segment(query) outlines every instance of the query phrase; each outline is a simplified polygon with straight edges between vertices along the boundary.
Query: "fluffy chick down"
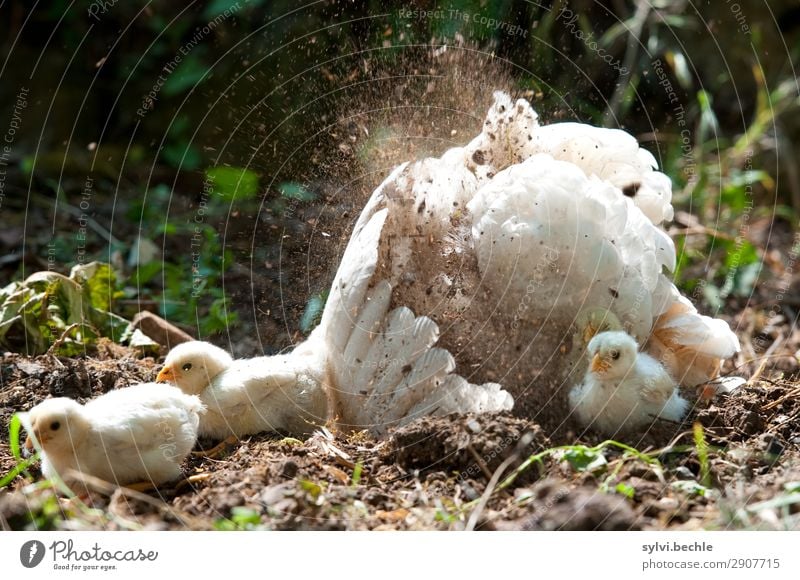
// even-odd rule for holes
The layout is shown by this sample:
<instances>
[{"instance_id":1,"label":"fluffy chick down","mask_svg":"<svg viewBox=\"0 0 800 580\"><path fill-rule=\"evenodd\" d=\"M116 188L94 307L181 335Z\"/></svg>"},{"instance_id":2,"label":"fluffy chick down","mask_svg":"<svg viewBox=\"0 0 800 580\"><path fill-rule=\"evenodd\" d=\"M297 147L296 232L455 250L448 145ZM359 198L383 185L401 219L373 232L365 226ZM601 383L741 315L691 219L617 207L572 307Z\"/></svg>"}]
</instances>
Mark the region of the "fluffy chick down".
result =
<instances>
[{"instance_id":1,"label":"fluffy chick down","mask_svg":"<svg viewBox=\"0 0 800 580\"><path fill-rule=\"evenodd\" d=\"M46 400L20 416L28 433L27 448L35 446L41 451L42 473L47 478L59 477L75 490L76 477L73 472L92 476L120 485L149 481L156 485L177 479L181 474L181 464L191 451L197 439L200 416L206 410L198 397L185 394L175 387L153 383L144 383L107 393L83 405L64 397Z\"/></svg>"}]
</instances>

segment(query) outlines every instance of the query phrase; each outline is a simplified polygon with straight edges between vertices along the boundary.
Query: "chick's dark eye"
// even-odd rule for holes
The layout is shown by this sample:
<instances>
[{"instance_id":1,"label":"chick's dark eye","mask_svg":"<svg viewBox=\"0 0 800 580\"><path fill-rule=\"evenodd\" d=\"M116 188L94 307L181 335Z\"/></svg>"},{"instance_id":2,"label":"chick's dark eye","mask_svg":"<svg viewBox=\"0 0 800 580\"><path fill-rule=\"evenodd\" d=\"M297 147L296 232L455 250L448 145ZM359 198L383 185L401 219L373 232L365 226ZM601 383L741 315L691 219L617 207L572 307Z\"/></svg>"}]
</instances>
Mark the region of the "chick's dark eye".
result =
<instances>
[{"instance_id":1,"label":"chick's dark eye","mask_svg":"<svg viewBox=\"0 0 800 580\"><path fill-rule=\"evenodd\" d=\"M620 355L619 351L618 351L615 350L610 353L612 359L615 360L619 359Z\"/></svg>"},{"instance_id":2,"label":"chick's dark eye","mask_svg":"<svg viewBox=\"0 0 800 580\"><path fill-rule=\"evenodd\" d=\"M59 421L53 421L50 425L50 429L53 431L55 431L59 430L61 425Z\"/></svg>"},{"instance_id":3,"label":"chick's dark eye","mask_svg":"<svg viewBox=\"0 0 800 580\"><path fill-rule=\"evenodd\" d=\"M187 363L183 365L182 368L183 371L187 371L191 370L192 366L192 364L191 363Z\"/></svg>"}]
</instances>

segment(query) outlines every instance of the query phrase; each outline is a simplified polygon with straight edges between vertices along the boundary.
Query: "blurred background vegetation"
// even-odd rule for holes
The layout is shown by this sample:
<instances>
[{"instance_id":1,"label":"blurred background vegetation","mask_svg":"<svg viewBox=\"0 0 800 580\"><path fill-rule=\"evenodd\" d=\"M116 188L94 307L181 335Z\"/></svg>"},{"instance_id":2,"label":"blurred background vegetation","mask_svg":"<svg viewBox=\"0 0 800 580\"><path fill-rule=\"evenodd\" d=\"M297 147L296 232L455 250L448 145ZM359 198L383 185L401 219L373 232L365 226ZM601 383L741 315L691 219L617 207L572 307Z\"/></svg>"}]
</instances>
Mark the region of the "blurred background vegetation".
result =
<instances>
[{"instance_id":1,"label":"blurred background vegetation","mask_svg":"<svg viewBox=\"0 0 800 580\"><path fill-rule=\"evenodd\" d=\"M677 214L670 230L680 251L677 282L705 312L721 314L756 337L746 348L762 351L781 323L798 319L795 268L800 190L796 146L799 134L797 62L800 55L800 9L795 0L690 3L684 0L535 2L521 0L355 1L250 0L86 2L9 0L0 5L0 140L0 264L2 285L45 269L67 274L73 266L96 260L111 264L113 285L102 305L129 319L139 310L152 310L197 336L230 344L238 355L277 351L313 328L348 232L367 196L395 164L465 143L478 131L493 90L503 89L531 100L544 122L571 120L627 129L651 150L673 180Z\"/></svg>"}]
</instances>

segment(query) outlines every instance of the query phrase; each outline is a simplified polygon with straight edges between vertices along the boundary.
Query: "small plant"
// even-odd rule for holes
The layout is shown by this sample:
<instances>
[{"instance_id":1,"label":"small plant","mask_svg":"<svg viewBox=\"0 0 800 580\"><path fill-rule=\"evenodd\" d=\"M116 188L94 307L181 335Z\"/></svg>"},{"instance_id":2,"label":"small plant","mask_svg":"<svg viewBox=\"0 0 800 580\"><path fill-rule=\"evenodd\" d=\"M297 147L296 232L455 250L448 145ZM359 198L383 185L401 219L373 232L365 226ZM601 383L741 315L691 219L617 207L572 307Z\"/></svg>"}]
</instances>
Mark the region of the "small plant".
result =
<instances>
[{"instance_id":1,"label":"small plant","mask_svg":"<svg viewBox=\"0 0 800 580\"><path fill-rule=\"evenodd\" d=\"M682 480L678 481L672 482L671 487L676 490L681 491L690 495L694 495L704 497L709 497L714 495L714 490L693 480Z\"/></svg>"},{"instance_id":2,"label":"small plant","mask_svg":"<svg viewBox=\"0 0 800 580\"><path fill-rule=\"evenodd\" d=\"M119 297L116 284L116 276L110 265L98 262L73 266L69 277L53 271L43 271L33 274L21 282L14 282L0 290L0 345L32 356L42 354L49 351L59 355L70 356L85 353L87 348L93 347L99 338L104 337L119 343L137 342L137 346L151 347L155 344L138 331L131 328L130 322L111 312L114 300Z\"/></svg>"},{"instance_id":3,"label":"small plant","mask_svg":"<svg viewBox=\"0 0 800 580\"><path fill-rule=\"evenodd\" d=\"M362 475L363 465L361 461L358 461L354 467L351 481L351 485L354 487L358 486L361 480Z\"/></svg>"},{"instance_id":4,"label":"small plant","mask_svg":"<svg viewBox=\"0 0 800 580\"><path fill-rule=\"evenodd\" d=\"M229 518L222 518L215 521L213 526L216 531L235 531L254 530L265 529L261 525L261 517L259 513L253 509L242 506L236 506L231 509L231 514Z\"/></svg>"},{"instance_id":5,"label":"small plant","mask_svg":"<svg viewBox=\"0 0 800 580\"><path fill-rule=\"evenodd\" d=\"M9 424L9 445L11 453L17 464L5 475L0 480L0 489L8 486L18 475L23 474L28 477L27 469L39 459L38 453L26 459L22 457L20 444L19 441L22 424L18 414L14 414Z\"/></svg>"},{"instance_id":6,"label":"small plant","mask_svg":"<svg viewBox=\"0 0 800 580\"><path fill-rule=\"evenodd\" d=\"M574 446L563 451L562 459L567 461L576 472L588 472L595 473L604 471L607 467L607 461L602 452L583 446Z\"/></svg>"},{"instance_id":7,"label":"small plant","mask_svg":"<svg viewBox=\"0 0 800 580\"><path fill-rule=\"evenodd\" d=\"M693 426L693 436L696 450L700 464L700 481L705 488L711 488L711 476L709 456L709 448L705 439L703 427L698 421Z\"/></svg>"}]
</instances>

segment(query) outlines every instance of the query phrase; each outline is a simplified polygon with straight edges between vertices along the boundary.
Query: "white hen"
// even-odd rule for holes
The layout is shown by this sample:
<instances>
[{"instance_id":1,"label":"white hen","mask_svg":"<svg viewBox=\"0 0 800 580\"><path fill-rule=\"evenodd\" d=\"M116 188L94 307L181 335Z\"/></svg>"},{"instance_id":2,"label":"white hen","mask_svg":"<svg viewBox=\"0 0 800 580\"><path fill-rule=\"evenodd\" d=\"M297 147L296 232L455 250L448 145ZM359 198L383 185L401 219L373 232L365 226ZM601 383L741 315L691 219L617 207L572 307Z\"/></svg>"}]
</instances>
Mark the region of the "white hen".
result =
<instances>
[{"instance_id":1,"label":"white hen","mask_svg":"<svg viewBox=\"0 0 800 580\"><path fill-rule=\"evenodd\" d=\"M48 399L21 415L28 434L27 447L37 446L42 452L42 472L48 479L57 475L77 491L82 488L68 476L71 470L121 485L148 481L158 485L175 479L181 475L181 464L196 442L199 419L204 407L197 397L184 394L177 388L151 383L145 383L109 392L83 405L69 398Z\"/></svg>"},{"instance_id":2,"label":"white hen","mask_svg":"<svg viewBox=\"0 0 800 580\"><path fill-rule=\"evenodd\" d=\"M725 323L698 314L664 274L675 266L675 248L660 222L672 216L670 179L658 172L654 158L627 133L571 123L541 127L528 102L497 93L481 133L466 146L449 150L439 159L431 158L398 167L373 194L356 225L354 240L370 227L381 228L374 272L347 266L351 246L347 250L330 296L345 300L363 285L391 284L391 305L412 307L443 327L437 346L451 352L469 382L498 382L515 397L515 410L557 429L568 412L562 387L584 374L586 342L601 328L627 331L660 358L682 385L706 381L718 373L721 361L738 351L738 341ZM338 401L344 416L364 414L359 393L345 381ZM592 326L597 319L608 321L598 329ZM337 316L346 326L348 314ZM481 390L467 389L478 398ZM435 393L427 401L434 408Z\"/></svg>"},{"instance_id":3,"label":"white hen","mask_svg":"<svg viewBox=\"0 0 800 580\"><path fill-rule=\"evenodd\" d=\"M583 426L591 427L609 436L651 424L658 417L679 422L685 415L689 407L689 402L680 397L674 381L658 361L645 353L639 353L636 341L623 331L600 332L590 341L587 349L592 361L583 381L570 391L569 404Z\"/></svg>"},{"instance_id":4,"label":"white hen","mask_svg":"<svg viewBox=\"0 0 800 580\"><path fill-rule=\"evenodd\" d=\"M512 408L555 429L562 426L568 411L563 387L584 374L586 342L600 329L625 330L665 362L669 372L685 386L715 377L723 360L738 351L738 341L726 324L698 314L664 274L675 266L675 248L660 223L672 216L670 179L657 171L656 160L627 133L572 123L541 127L531 105L498 92L480 134L464 147L449 150L444 156L398 166L374 192L356 223L337 272L320 323L308 339L282 361L325 385L332 404L331 413L341 426L380 432L424 414L507 410Z\"/></svg>"},{"instance_id":5,"label":"white hen","mask_svg":"<svg viewBox=\"0 0 800 580\"><path fill-rule=\"evenodd\" d=\"M317 425L325 423L327 416L327 399L323 387L322 364L319 353L299 347L290 355L235 360L225 351L206 342L192 341L177 346L170 351L156 381L173 383L186 393L198 395L208 410L200 420L199 432L201 436L222 439L232 435L236 437L268 431L274 431L294 435L307 435Z\"/></svg>"}]
</instances>

